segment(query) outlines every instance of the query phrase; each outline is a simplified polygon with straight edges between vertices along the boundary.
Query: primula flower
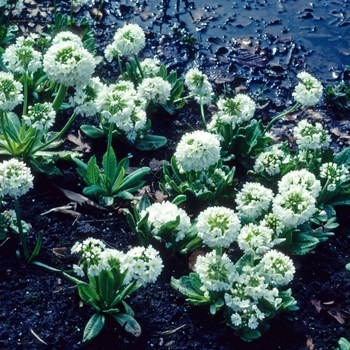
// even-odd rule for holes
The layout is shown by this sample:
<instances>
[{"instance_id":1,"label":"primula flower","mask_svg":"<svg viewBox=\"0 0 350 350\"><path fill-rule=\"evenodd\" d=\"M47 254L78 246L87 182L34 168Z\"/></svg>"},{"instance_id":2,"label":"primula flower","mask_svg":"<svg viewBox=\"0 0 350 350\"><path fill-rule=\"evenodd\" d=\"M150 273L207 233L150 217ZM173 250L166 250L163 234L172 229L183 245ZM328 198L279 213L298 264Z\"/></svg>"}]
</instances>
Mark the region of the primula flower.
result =
<instances>
[{"instance_id":1,"label":"primula flower","mask_svg":"<svg viewBox=\"0 0 350 350\"><path fill-rule=\"evenodd\" d=\"M244 184L240 192L237 193L236 200L237 206L237 210L253 219L258 218L263 212L268 210L274 195L273 194L272 190L269 189L258 183L248 183L250 182Z\"/></svg>"},{"instance_id":2,"label":"primula flower","mask_svg":"<svg viewBox=\"0 0 350 350\"><path fill-rule=\"evenodd\" d=\"M27 73L33 73L37 71L42 65L41 61L42 57L41 53L33 49L34 43L34 39L30 37L26 38L22 37L18 37L15 44L11 45L7 48L2 56L2 59L5 65L11 72L16 73L22 74Z\"/></svg>"},{"instance_id":3,"label":"primula flower","mask_svg":"<svg viewBox=\"0 0 350 350\"><path fill-rule=\"evenodd\" d=\"M159 59L155 58L145 58L140 64L144 77L145 78L151 78L156 76L159 72L160 67L160 63Z\"/></svg>"},{"instance_id":4,"label":"primula flower","mask_svg":"<svg viewBox=\"0 0 350 350\"><path fill-rule=\"evenodd\" d=\"M218 115L222 123L231 124L233 128L237 125L250 120L253 116L255 112L256 106L255 102L248 96L243 94L238 94L233 98L222 98L218 101L217 105L219 109Z\"/></svg>"},{"instance_id":5,"label":"primula flower","mask_svg":"<svg viewBox=\"0 0 350 350\"><path fill-rule=\"evenodd\" d=\"M210 104L212 99L213 90L211 85L206 75L201 72L198 68L192 68L186 73L185 78L185 84L189 90L191 94L195 95L195 98L198 103L206 104Z\"/></svg>"},{"instance_id":6,"label":"primula flower","mask_svg":"<svg viewBox=\"0 0 350 350\"><path fill-rule=\"evenodd\" d=\"M278 145L274 145L270 151L263 152L256 158L254 166L254 171L257 173L266 173L271 176L276 175L280 173L281 169L280 167L286 158L285 154L282 150L278 148Z\"/></svg>"},{"instance_id":7,"label":"primula flower","mask_svg":"<svg viewBox=\"0 0 350 350\"><path fill-rule=\"evenodd\" d=\"M22 116L23 120L27 126L31 127L38 130L48 130L54 123L56 117L56 113L52 106L52 104L47 102L42 103L37 103L32 106L29 106L27 115Z\"/></svg>"},{"instance_id":8,"label":"primula flower","mask_svg":"<svg viewBox=\"0 0 350 350\"><path fill-rule=\"evenodd\" d=\"M148 283L155 282L161 272L163 268L163 264L162 260L159 256L159 254L152 246L146 247L137 247L133 248L126 253L126 259L122 263L122 269L127 270L127 274L124 281L124 284L128 284L131 280L135 279L144 285Z\"/></svg>"},{"instance_id":9,"label":"primula flower","mask_svg":"<svg viewBox=\"0 0 350 350\"><path fill-rule=\"evenodd\" d=\"M63 31L56 34L52 41L52 45L55 45L60 43L63 42L71 41L83 47L83 44L81 38L77 35L69 31Z\"/></svg>"},{"instance_id":10,"label":"primula flower","mask_svg":"<svg viewBox=\"0 0 350 350\"><path fill-rule=\"evenodd\" d=\"M105 54L106 59L110 62L114 56L119 55L136 55L142 50L145 45L145 34L143 30L139 25L135 24L126 24L125 26L117 30L114 36L113 42L106 47Z\"/></svg>"},{"instance_id":11,"label":"primula flower","mask_svg":"<svg viewBox=\"0 0 350 350\"><path fill-rule=\"evenodd\" d=\"M8 111L12 111L18 104L22 103L23 99L22 88L22 84L14 80L14 76L10 73L0 72L0 110Z\"/></svg>"},{"instance_id":12,"label":"primula flower","mask_svg":"<svg viewBox=\"0 0 350 350\"><path fill-rule=\"evenodd\" d=\"M160 228L167 223L175 220L179 215L180 221L178 226L174 230L176 233L176 241L179 241L183 239L191 226L190 218L187 214L183 209L179 208L174 204L170 202L165 201L161 203L155 203L148 207L140 213L141 220L148 212L148 223L152 230L152 235L157 235Z\"/></svg>"},{"instance_id":13,"label":"primula flower","mask_svg":"<svg viewBox=\"0 0 350 350\"><path fill-rule=\"evenodd\" d=\"M309 220L312 215L316 212L316 207L315 205L316 201L314 196L307 190L303 186L299 185L292 186L286 191L276 196L273 202L273 212L281 221L285 226L290 226L295 227Z\"/></svg>"},{"instance_id":14,"label":"primula flower","mask_svg":"<svg viewBox=\"0 0 350 350\"><path fill-rule=\"evenodd\" d=\"M317 198L321 190L321 185L320 181L316 179L315 175L305 169L300 169L302 170L297 170L291 171L283 176L281 180L278 183L278 187L279 193L283 193L287 191L296 185L298 185L309 191L314 198Z\"/></svg>"},{"instance_id":15,"label":"primula flower","mask_svg":"<svg viewBox=\"0 0 350 350\"><path fill-rule=\"evenodd\" d=\"M285 226L281 221L281 220L276 217L277 216L272 213L267 213L260 222L260 225L268 228L273 230L276 235L277 235L278 237L285 227Z\"/></svg>"},{"instance_id":16,"label":"primula flower","mask_svg":"<svg viewBox=\"0 0 350 350\"><path fill-rule=\"evenodd\" d=\"M171 89L171 84L167 81L160 77L155 77L151 78L145 78L142 82L137 89L138 95L141 100L144 99L148 101L151 101L156 104L165 104L170 97Z\"/></svg>"},{"instance_id":17,"label":"primula flower","mask_svg":"<svg viewBox=\"0 0 350 350\"><path fill-rule=\"evenodd\" d=\"M22 10L24 5L23 4L23 0L13 1L4 0L0 0L0 7L5 7L6 9L13 10L15 8L16 8L20 11Z\"/></svg>"},{"instance_id":18,"label":"primula flower","mask_svg":"<svg viewBox=\"0 0 350 350\"><path fill-rule=\"evenodd\" d=\"M296 142L300 150L307 149L314 150L329 146L331 139L328 133L325 131L320 123L316 123L314 126L306 121L308 120L301 120L298 124L294 129L294 135Z\"/></svg>"},{"instance_id":19,"label":"primula flower","mask_svg":"<svg viewBox=\"0 0 350 350\"><path fill-rule=\"evenodd\" d=\"M147 120L145 101L141 101L137 95L136 91L131 82L119 82L121 83L113 84L101 90L98 94L96 106L102 117L104 119L109 123L114 123L118 129L125 132L128 139L131 143L136 139L137 133L145 128Z\"/></svg>"},{"instance_id":20,"label":"primula flower","mask_svg":"<svg viewBox=\"0 0 350 350\"><path fill-rule=\"evenodd\" d=\"M272 239L273 232L270 228L263 226L250 223L242 228L240 233L238 236L237 240L239 248L246 253L253 254L251 253L259 254L263 254L267 251L273 247L274 243Z\"/></svg>"},{"instance_id":21,"label":"primula flower","mask_svg":"<svg viewBox=\"0 0 350 350\"><path fill-rule=\"evenodd\" d=\"M31 173L30 169L21 161L15 158L9 159L11 160L0 162L0 196L2 197L7 195L12 197L17 198L27 193L33 186L33 182L34 178Z\"/></svg>"},{"instance_id":22,"label":"primula flower","mask_svg":"<svg viewBox=\"0 0 350 350\"><path fill-rule=\"evenodd\" d=\"M323 89L321 84L316 78L312 77L309 73L305 72L301 72L296 76L303 82L297 83L299 84L295 87L295 91L292 94L296 101L304 105L308 106L312 106L317 104L321 98L323 93Z\"/></svg>"},{"instance_id":23,"label":"primula flower","mask_svg":"<svg viewBox=\"0 0 350 350\"><path fill-rule=\"evenodd\" d=\"M220 158L220 143L216 136L207 132L199 130L183 135L176 149L174 156L181 171L186 172L203 170L217 163Z\"/></svg>"},{"instance_id":24,"label":"primula flower","mask_svg":"<svg viewBox=\"0 0 350 350\"><path fill-rule=\"evenodd\" d=\"M69 40L67 41L60 41L56 44L52 45L45 54L43 60L43 64L44 70L50 80L55 83L62 84L66 86L85 86L89 81L95 69L97 63L92 54L88 51L80 44L74 41Z\"/></svg>"},{"instance_id":25,"label":"primula flower","mask_svg":"<svg viewBox=\"0 0 350 350\"><path fill-rule=\"evenodd\" d=\"M325 163L321 165L320 172L320 177L324 179L326 179L327 190L330 192L334 192L337 188L339 185L343 183L349 179L349 172L345 166L344 164L338 165L339 164L328 162L330 163Z\"/></svg>"},{"instance_id":26,"label":"primula flower","mask_svg":"<svg viewBox=\"0 0 350 350\"><path fill-rule=\"evenodd\" d=\"M271 250L265 254L259 263L259 270L262 275L266 276L268 282L274 285L278 286L282 286L287 284L293 280L295 269L294 265L291 259L286 255L276 250Z\"/></svg>"},{"instance_id":27,"label":"primula flower","mask_svg":"<svg viewBox=\"0 0 350 350\"><path fill-rule=\"evenodd\" d=\"M196 262L195 267L195 271L199 276L205 290L212 291L219 291L228 290L236 279L238 275L236 271L235 266L225 253L221 256L214 251L208 253L204 256L198 256Z\"/></svg>"},{"instance_id":28,"label":"primula flower","mask_svg":"<svg viewBox=\"0 0 350 350\"><path fill-rule=\"evenodd\" d=\"M197 219L198 220L196 225L198 233L198 236L202 239L203 243L212 248L217 247L228 247L231 243L235 241L237 237L240 230L241 226L240 222L237 216L233 210L223 207L210 207L200 213Z\"/></svg>"},{"instance_id":29,"label":"primula flower","mask_svg":"<svg viewBox=\"0 0 350 350\"><path fill-rule=\"evenodd\" d=\"M105 87L104 85L98 77L92 77L89 81L86 86L76 86L74 95L70 97L69 101L72 107L76 106L75 111L76 113L86 117L90 117L96 115L97 111L98 111L97 106L97 99L98 95Z\"/></svg>"}]
</instances>

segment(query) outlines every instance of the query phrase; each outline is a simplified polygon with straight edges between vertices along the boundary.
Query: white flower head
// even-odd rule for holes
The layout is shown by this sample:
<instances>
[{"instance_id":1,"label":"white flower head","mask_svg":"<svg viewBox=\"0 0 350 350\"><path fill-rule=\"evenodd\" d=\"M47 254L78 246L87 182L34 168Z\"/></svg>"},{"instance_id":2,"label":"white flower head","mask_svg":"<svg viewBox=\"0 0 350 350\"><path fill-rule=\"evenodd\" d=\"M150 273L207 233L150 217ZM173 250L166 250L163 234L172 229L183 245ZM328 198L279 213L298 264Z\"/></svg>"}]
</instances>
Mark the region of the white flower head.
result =
<instances>
[{"instance_id":1,"label":"white flower head","mask_svg":"<svg viewBox=\"0 0 350 350\"><path fill-rule=\"evenodd\" d=\"M265 215L259 225L272 229L277 237L278 237L285 227L285 226L281 221L281 220L276 217L277 216L272 213L269 213Z\"/></svg>"},{"instance_id":2,"label":"white flower head","mask_svg":"<svg viewBox=\"0 0 350 350\"><path fill-rule=\"evenodd\" d=\"M127 270L127 274L124 281L124 284L128 284L133 280L138 280L140 283L145 284L155 282L161 272L163 268L163 263L160 257L158 252L151 246L147 247L136 247L129 250L126 254L126 259L122 263Z\"/></svg>"},{"instance_id":3,"label":"white flower head","mask_svg":"<svg viewBox=\"0 0 350 350\"><path fill-rule=\"evenodd\" d=\"M317 104L321 98L323 93L323 89L321 83L315 78L306 72L301 72L296 76L303 82L297 83L299 84L295 87L295 91L292 94L296 101L304 105L308 106L312 106Z\"/></svg>"},{"instance_id":4,"label":"white flower head","mask_svg":"<svg viewBox=\"0 0 350 350\"><path fill-rule=\"evenodd\" d=\"M268 282L269 283L278 286L282 286L287 284L293 280L295 269L293 262L288 256L276 250L271 250L265 254L259 263L259 269L261 274L264 275Z\"/></svg>"},{"instance_id":5,"label":"white flower head","mask_svg":"<svg viewBox=\"0 0 350 350\"><path fill-rule=\"evenodd\" d=\"M291 171L283 176L281 180L278 183L278 187L279 193L284 193L294 186L298 185L310 192L313 197L317 198L321 190L321 185L320 181L316 179L315 175L305 169L300 169L302 170L297 170Z\"/></svg>"},{"instance_id":6,"label":"white flower head","mask_svg":"<svg viewBox=\"0 0 350 350\"><path fill-rule=\"evenodd\" d=\"M198 217L198 221L196 225L198 232L198 236L202 239L203 243L212 248L217 247L227 247L236 240L240 230L241 224L236 214L233 210L223 207L219 207L210 207L201 212Z\"/></svg>"},{"instance_id":7,"label":"white flower head","mask_svg":"<svg viewBox=\"0 0 350 350\"><path fill-rule=\"evenodd\" d=\"M52 104L47 102L42 103L37 103L32 106L29 106L27 115L23 115L22 117L26 125L30 126L37 130L49 130L54 123L56 117L56 113L52 106Z\"/></svg>"},{"instance_id":8,"label":"white flower head","mask_svg":"<svg viewBox=\"0 0 350 350\"><path fill-rule=\"evenodd\" d=\"M52 45L44 55L43 64L44 70L48 77L52 82L62 84L66 86L85 86L89 81L95 69L97 63L91 53L75 41L67 40L69 41L60 41L56 44Z\"/></svg>"},{"instance_id":9,"label":"white flower head","mask_svg":"<svg viewBox=\"0 0 350 350\"><path fill-rule=\"evenodd\" d=\"M265 173L269 175L269 176L273 176L280 173L281 169L281 165L286 157L285 153L280 149L279 150L278 145L274 145L271 150L262 153L256 158L254 166L254 171L257 173Z\"/></svg>"},{"instance_id":10,"label":"white flower head","mask_svg":"<svg viewBox=\"0 0 350 350\"><path fill-rule=\"evenodd\" d=\"M113 41L106 49L105 53L107 60L111 60L114 56L119 55L136 55L144 48L146 39L145 34L143 30L139 25L135 24L127 24L116 31Z\"/></svg>"},{"instance_id":11,"label":"white flower head","mask_svg":"<svg viewBox=\"0 0 350 350\"><path fill-rule=\"evenodd\" d=\"M195 271L199 276L204 288L210 291L218 291L229 290L232 284L236 279L238 275L236 271L235 266L225 253L221 256L214 251L208 253L204 256L198 256L196 262L195 267Z\"/></svg>"},{"instance_id":12,"label":"white flower head","mask_svg":"<svg viewBox=\"0 0 350 350\"><path fill-rule=\"evenodd\" d=\"M328 162L323 164L322 165L320 169L320 176L321 178L326 180L327 189L329 192L333 192L343 183L349 180L349 172L345 166L344 164L339 165L335 163Z\"/></svg>"},{"instance_id":13,"label":"white flower head","mask_svg":"<svg viewBox=\"0 0 350 350\"><path fill-rule=\"evenodd\" d=\"M236 200L237 206L237 210L242 213L253 219L258 218L263 212L267 211L270 206L272 200L274 196L272 190L269 189L258 183L249 182L244 184L240 192L237 193Z\"/></svg>"},{"instance_id":14,"label":"white flower head","mask_svg":"<svg viewBox=\"0 0 350 350\"><path fill-rule=\"evenodd\" d=\"M16 81L11 73L0 72L0 110L11 111L19 104L23 101L22 84Z\"/></svg>"},{"instance_id":15,"label":"white flower head","mask_svg":"<svg viewBox=\"0 0 350 350\"><path fill-rule=\"evenodd\" d=\"M306 189L300 185L293 185L288 190L281 193L276 196L273 202L273 212L276 216L285 226L289 226L296 227L301 224L309 220L316 211L316 201L314 196Z\"/></svg>"},{"instance_id":16,"label":"white flower head","mask_svg":"<svg viewBox=\"0 0 350 350\"><path fill-rule=\"evenodd\" d=\"M34 178L29 168L21 161L15 158L0 163L0 196L4 196L8 195L14 198L17 198L27 193L33 186L33 182Z\"/></svg>"},{"instance_id":17,"label":"white flower head","mask_svg":"<svg viewBox=\"0 0 350 350\"><path fill-rule=\"evenodd\" d=\"M73 107L76 106L75 111L76 113L86 117L90 117L96 115L97 111L97 101L98 95L105 87L104 85L98 77L92 77L85 86L76 86L74 95L70 97L70 103Z\"/></svg>"},{"instance_id":18,"label":"white flower head","mask_svg":"<svg viewBox=\"0 0 350 350\"><path fill-rule=\"evenodd\" d=\"M140 214L140 218L143 218L148 212L148 223L152 230L152 235L157 235L160 228L167 223L174 221L178 216L180 220L179 224L174 230L175 234L176 232L176 237L175 241L179 241L183 239L191 226L190 218L187 214L183 209L179 208L174 204L168 201L164 201L161 203L155 203L150 206L144 210Z\"/></svg>"},{"instance_id":19,"label":"white flower head","mask_svg":"<svg viewBox=\"0 0 350 350\"><path fill-rule=\"evenodd\" d=\"M322 125L320 123L316 123L315 126L305 120L301 120L298 124L294 129L294 135L296 142L300 150L307 149L314 150L329 146L331 139L327 131L323 129Z\"/></svg>"},{"instance_id":20,"label":"white flower head","mask_svg":"<svg viewBox=\"0 0 350 350\"><path fill-rule=\"evenodd\" d=\"M195 95L196 102L204 104L209 104L211 103L213 91L212 86L209 81L207 76L203 73L197 68L192 68L186 73L185 78L185 84L189 90L191 94Z\"/></svg>"},{"instance_id":21,"label":"white flower head","mask_svg":"<svg viewBox=\"0 0 350 350\"><path fill-rule=\"evenodd\" d=\"M63 31L56 34L52 41L52 45L60 44L62 42L67 42L71 41L77 44L82 47L83 47L83 43L80 37L77 35L69 31Z\"/></svg>"},{"instance_id":22,"label":"white flower head","mask_svg":"<svg viewBox=\"0 0 350 350\"><path fill-rule=\"evenodd\" d=\"M24 37L20 37L16 39L16 43L11 45L7 48L2 56L2 60L5 65L11 72L16 73L22 74L26 73L33 73L37 71L42 65L41 61L42 57L41 53L37 51L33 48L34 44L34 39L30 37L26 38Z\"/></svg>"},{"instance_id":23,"label":"white flower head","mask_svg":"<svg viewBox=\"0 0 350 350\"><path fill-rule=\"evenodd\" d=\"M242 250L246 253L253 254L263 254L272 248L274 244L272 240L273 234L273 230L267 227L250 223L249 225L243 226L239 235L238 236L237 241L240 248Z\"/></svg>"},{"instance_id":24,"label":"white flower head","mask_svg":"<svg viewBox=\"0 0 350 350\"><path fill-rule=\"evenodd\" d=\"M248 121L253 117L255 112L256 106L255 102L248 96L243 94L238 94L233 98L221 98L217 103L219 110L217 114L221 122L225 124L231 124L233 128L238 124Z\"/></svg>"},{"instance_id":25,"label":"white flower head","mask_svg":"<svg viewBox=\"0 0 350 350\"><path fill-rule=\"evenodd\" d=\"M152 77L143 79L142 83L137 88L138 95L141 100L144 99L148 101L151 101L156 104L161 104L159 105L165 104L170 97L171 89L171 84L167 81L160 77Z\"/></svg>"},{"instance_id":26,"label":"white flower head","mask_svg":"<svg viewBox=\"0 0 350 350\"><path fill-rule=\"evenodd\" d=\"M174 156L180 169L185 172L196 171L200 171L206 169L212 165L216 164L220 159L220 149L221 151L220 143L216 136L207 132L199 130L183 135L176 149Z\"/></svg>"},{"instance_id":27,"label":"white flower head","mask_svg":"<svg viewBox=\"0 0 350 350\"><path fill-rule=\"evenodd\" d=\"M160 62L158 58L145 58L144 60L140 62L141 68L144 75L144 78L151 78L156 76L159 72L160 66Z\"/></svg>"}]
</instances>

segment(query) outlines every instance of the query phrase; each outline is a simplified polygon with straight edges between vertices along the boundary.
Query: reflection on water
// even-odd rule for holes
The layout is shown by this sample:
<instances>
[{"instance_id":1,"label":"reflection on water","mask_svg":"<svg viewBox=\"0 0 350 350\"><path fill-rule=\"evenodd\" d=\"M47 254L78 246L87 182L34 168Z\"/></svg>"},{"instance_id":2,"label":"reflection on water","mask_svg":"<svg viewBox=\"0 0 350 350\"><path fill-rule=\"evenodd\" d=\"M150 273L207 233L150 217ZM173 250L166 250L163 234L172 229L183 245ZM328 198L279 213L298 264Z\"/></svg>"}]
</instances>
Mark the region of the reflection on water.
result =
<instances>
[{"instance_id":1,"label":"reflection on water","mask_svg":"<svg viewBox=\"0 0 350 350\"><path fill-rule=\"evenodd\" d=\"M253 44L258 45L262 48L269 48L271 54L275 55L274 64L295 64L288 56L288 49L294 54L303 55L303 68L308 69L324 81L330 81L336 78L346 65L350 65L350 2L346 0L331 1L327 0L306 1L302 0L215 0L205 0L183 1L177 0L159 1L155 0L141 1L131 1L123 0L111 3L110 15L118 25L123 21L136 22L144 28L161 35L171 34L173 25L178 25L185 32L190 32L196 39L199 49L208 50L209 54L216 55L219 50L230 50L235 43L243 38L250 38ZM281 42L286 44L286 53L281 47Z\"/></svg>"}]
</instances>

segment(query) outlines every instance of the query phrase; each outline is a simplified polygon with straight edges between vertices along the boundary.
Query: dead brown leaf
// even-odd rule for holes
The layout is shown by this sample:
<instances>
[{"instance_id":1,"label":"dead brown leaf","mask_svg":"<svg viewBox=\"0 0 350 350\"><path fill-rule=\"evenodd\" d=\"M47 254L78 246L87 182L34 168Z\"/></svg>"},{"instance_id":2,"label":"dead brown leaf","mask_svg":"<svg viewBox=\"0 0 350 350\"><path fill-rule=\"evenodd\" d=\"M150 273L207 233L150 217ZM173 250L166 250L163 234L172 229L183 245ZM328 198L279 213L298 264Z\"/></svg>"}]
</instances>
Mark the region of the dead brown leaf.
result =
<instances>
[{"instance_id":1,"label":"dead brown leaf","mask_svg":"<svg viewBox=\"0 0 350 350\"><path fill-rule=\"evenodd\" d=\"M163 168L163 167L164 162L167 166L169 163L169 162L165 160L158 160L154 158L149 162L149 166L152 172L157 172Z\"/></svg>"},{"instance_id":2,"label":"dead brown leaf","mask_svg":"<svg viewBox=\"0 0 350 350\"><path fill-rule=\"evenodd\" d=\"M315 349L312 338L310 336L307 338L306 345L306 349L310 350L314 350Z\"/></svg>"},{"instance_id":3,"label":"dead brown leaf","mask_svg":"<svg viewBox=\"0 0 350 350\"><path fill-rule=\"evenodd\" d=\"M205 11L201 8L196 9L193 13L191 13L192 20L194 24L195 23L201 20L203 16L204 12Z\"/></svg>"},{"instance_id":4,"label":"dead brown leaf","mask_svg":"<svg viewBox=\"0 0 350 350\"><path fill-rule=\"evenodd\" d=\"M72 135L74 134L69 134L67 137L68 140L76 145L76 147L72 147L71 150L74 151L80 151L88 153L92 152L91 151L91 147L89 143L83 140L83 139L79 129L78 132L78 136Z\"/></svg>"},{"instance_id":5,"label":"dead brown leaf","mask_svg":"<svg viewBox=\"0 0 350 350\"><path fill-rule=\"evenodd\" d=\"M326 312L337 320L340 324L344 324L345 323L345 319L350 318L350 314L348 311L341 309L341 304L333 301L325 302L323 302L317 299L311 299L311 302L315 307L318 313L321 313L322 310L326 311Z\"/></svg>"},{"instance_id":6,"label":"dead brown leaf","mask_svg":"<svg viewBox=\"0 0 350 350\"><path fill-rule=\"evenodd\" d=\"M64 256L64 254L68 248L66 247L57 247L59 248L54 248L52 249L53 253L57 256Z\"/></svg>"},{"instance_id":7,"label":"dead brown leaf","mask_svg":"<svg viewBox=\"0 0 350 350\"><path fill-rule=\"evenodd\" d=\"M330 129L331 132L338 137L343 139L350 140L350 135L348 135L342 132L341 131L338 127L335 127Z\"/></svg>"},{"instance_id":8,"label":"dead brown leaf","mask_svg":"<svg viewBox=\"0 0 350 350\"><path fill-rule=\"evenodd\" d=\"M91 9L90 13L92 17L96 19L97 22L101 21L101 20L103 17L103 13L96 8L92 8L94 9Z\"/></svg>"}]
</instances>

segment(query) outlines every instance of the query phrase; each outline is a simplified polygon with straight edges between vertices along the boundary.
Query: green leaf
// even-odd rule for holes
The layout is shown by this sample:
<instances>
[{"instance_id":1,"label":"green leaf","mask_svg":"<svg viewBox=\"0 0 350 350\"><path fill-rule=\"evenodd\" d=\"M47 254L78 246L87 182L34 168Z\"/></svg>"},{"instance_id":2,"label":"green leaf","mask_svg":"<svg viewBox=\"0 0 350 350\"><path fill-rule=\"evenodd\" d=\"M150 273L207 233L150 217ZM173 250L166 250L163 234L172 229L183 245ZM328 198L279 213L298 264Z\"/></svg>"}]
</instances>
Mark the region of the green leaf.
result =
<instances>
[{"instance_id":1,"label":"green leaf","mask_svg":"<svg viewBox=\"0 0 350 350\"><path fill-rule=\"evenodd\" d=\"M94 300L98 301L100 300L100 296L99 296L94 288L89 284L85 282L80 282L77 284L79 296L82 300L87 303L90 303L90 301L94 301Z\"/></svg>"},{"instance_id":2,"label":"green leaf","mask_svg":"<svg viewBox=\"0 0 350 350\"><path fill-rule=\"evenodd\" d=\"M302 232L295 232L293 235L293 241L290 250L293 254L302 255L304 255L308 253L312 250L318 245L319 241L318 239L308 234L306 234Z\"/></svg>"},{"instance_id":3,"label":"green leaf","mask_svg":"<svg viewBox=\"0 0 350 350\"><path fill-rule=\"evenodd\" d=\"M116 320L125 330L131 334L136 337L139 337L141 333L141 328L138 322L131 316L127 314L123 313L118 313L116 314L111 314L112 317L116 319Z\"/></svg>"},{"instance_id":4,"label":"green leaf","mask_svg":"<svg viewBox=\"0 0 350 350\"><path fill-rule=\"evenodd\" d=\"M91 125L81 125L80 129L88 136L92 138L97 138L104 137L106 134L107 133L103 130Z\"/></svg>"},{"instance_id":5,"label":"green leaf","mask_svg":"<svg viewBox=\"0 0 350 350\"><path fill-rule=\"evenodd\" d=\"M110 146L109 152L106 152L103 157L103 163L102 161L104 172L104 173L109 179L112 184L115 181L117 164L117 159L113 148L111 147ZM108 174L107 172L108 169Z\"/></svg>"},{"instance_id":6,"label":"green leaf","mask_svg":"<svg viewBox=\"0 0 350 350\"><path fill-rule=\"evenodd\" d=\"M87 164L86 175L86 179L87 183L85 183L89 186L94 185L99 185L100 181L100 170L97 164L96 157L94 156L92 156L89 160Z\"/></svg>"},{"instance_id":7,"label":"green leaf","mask_svg":"<svg viewBox=\"0 0 350 350\"><path fill-rule=\"evenodd\" d=\"M348 168L350 165L350 147L344 148L341 152L334 156L334 160L333 161L338 165L343 165Z\"/></svg>"},{"instance_id":8,"label":"green leaf","mask_svg":"<svg viewBox=\"0 0 350 350\"><path fill-rule=\"evenodd\" d=\"M108 194L101 186L97 185L94 185L86 187L83 189L83 193L84 195L97 196L107 196Z\"/></svg>"},{"instance_id":9,"label":"green leaf","mask_svg":"<svg viewBox=\"0 0 350 350\"><path fill-rule=\"evenodd\" d=\"M49 178L57 177L62 175L58 167L57 167L53 164L48 163L43 161L38 161L37 159L30 157L29 160L30 163L34 172L42 173L46 174Z\"/></svg>"},{"instance_id":10,"label":"green leaf","mask_svg":"<svg viewBox=\"0 0 350 350\"><path fill-rule=\"evenodd\" d=\"M83 342L85 342L92 339L98 335L102 329L104 325L105 321L105 316L101 313L95 313L90 319L86 325L84 330L83 337Z\"/></svg>"},{"instance_id":11,"label":"green leaf","mask_svg":"<svg viewBox=\"0 0 350 350\"><path fill-rule=\"evenodd\" d=\"M248 327L244 327L240 332L240 337L245 341L250 342L253 340L258 339L261 335L260 331L259 331L256 329L251 329Z\"/></svg>"},{"instance_id":12,"label":"green leaf","mask_svg":"<svg viewBox=\"0 0 350 350\"><path fill-rule=\"evenodd\" d=\"M111 301L112 302L114 291L114 277L111 271L105 270L103 270L99 273L98 278L98 284L99 291L98 293L101 299L101 301L105 301L108 305Z\"/></svg>"},{"instance_id":13,"label":"green leaf","mask_svg":"<svg viewBox=\"0 0 350 350\"><path fill-rule=\"evenodd\" d=\"M343 194L345 195L340 195L335 197L332 201L333 202L327 203L332 206L337 206L350 205L350 195L348 194Z\"/></svg>"},{"instance_id":14,"label":"green leaf","mask_svg":"<svg viewBox=\"0 0 350 350\"><path fill-rule=\"evenodd\" d=\"M136 187L140 185L139 183L142 177L146 175L150 172L150 168L148 167L143 167L136 170L125 177L120 187L119 186L119 191L128 190L129 192L132 187L136 186ZM143 185L141 183L141 185L139 188Z\"/></svg>"},{"instance_id":15,"label":"green leaf","mask_svg":"<svg viewBox=\"0 0 350 350\"><path fill-rule=\"evenodd\" d=\"M187 200L187 196L183 194L176 196L172 201L172 203L178 206L180 204L186 201Z\"/></svg>"},{"instance_id":16,"label":"green leaf","mask_svg":"<svg viewBox=\"0 0 350 350\"><path fill-rule=\"evenodd\" d=\"M167 143L167 138L163 136L153 135L146 134L142 138L138 137L135 141L133 145L139 150L144 151L148 151L155 150L163 146Z\"/></svg>"},{"instance_id":17,"label":"green leaf","mask_svg":"<svg viewBox=\"0 0 350 350\"><path fill-rule=\"evenodd\" d=\"M350 350L350 342L345 338L341 337L338 342L338 344L340 348L340 350Z\"/></svg>"}]
</instances>

